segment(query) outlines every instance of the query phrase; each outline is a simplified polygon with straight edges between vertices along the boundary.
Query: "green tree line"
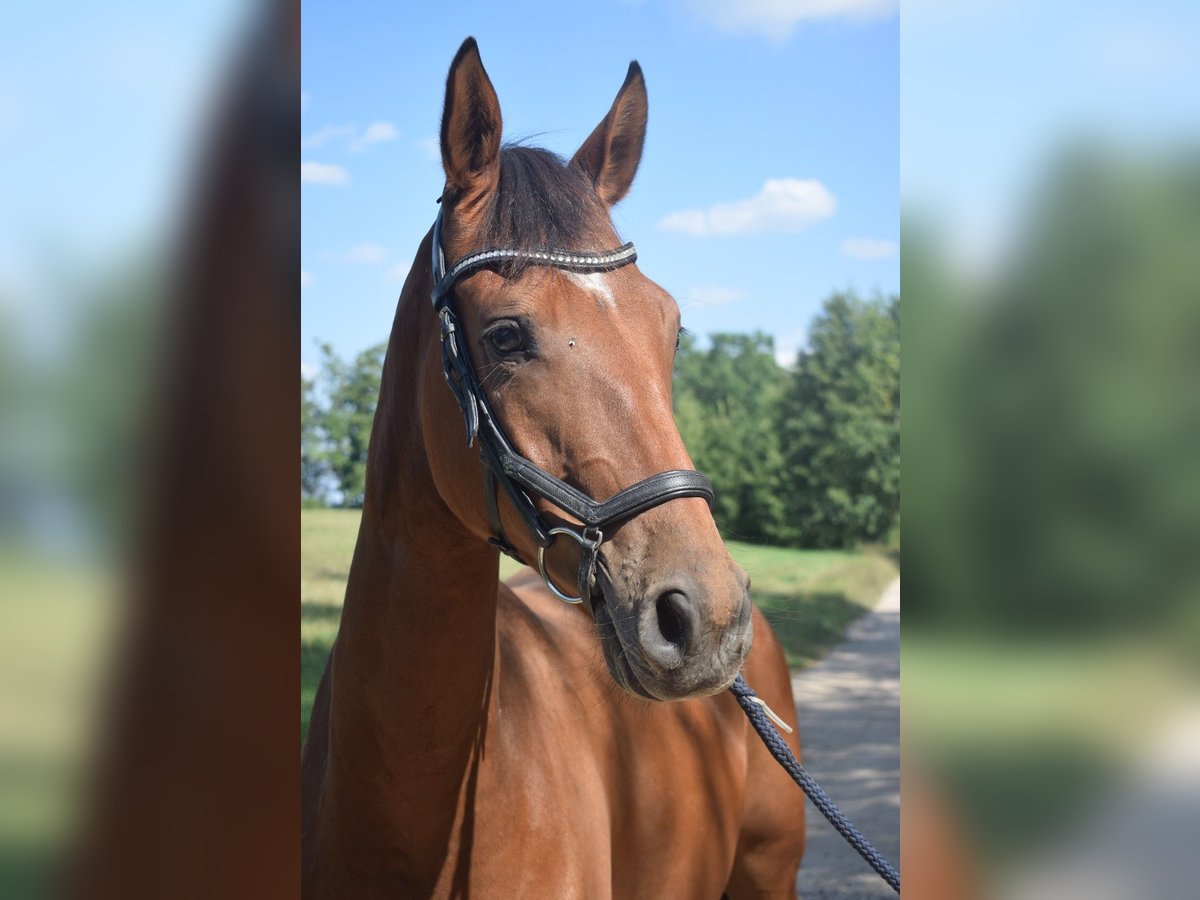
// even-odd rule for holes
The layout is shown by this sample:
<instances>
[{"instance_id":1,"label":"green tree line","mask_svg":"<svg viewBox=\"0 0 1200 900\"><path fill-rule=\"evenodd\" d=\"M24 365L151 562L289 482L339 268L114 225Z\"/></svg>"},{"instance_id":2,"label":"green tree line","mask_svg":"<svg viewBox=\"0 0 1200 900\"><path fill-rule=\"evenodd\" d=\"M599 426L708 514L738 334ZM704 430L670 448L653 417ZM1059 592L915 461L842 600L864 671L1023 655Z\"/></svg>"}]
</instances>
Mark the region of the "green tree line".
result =
<instances>
[{"instance_id":1,"label":"green tree line","mask_svg":"<svg viewBox=\"0 0 1200 900\"><path fill-rule=\"evenodd\" d=\"M677 424L697 468L711 477L716 488L715 518L725 534L738 539L805 547L843 547L890 540L899 521L900 350L898 297L865 299L846 292L829 297L809 330L809 344L790 368L777 363L773 339L765 334L715 333L705 344L685 333L676 359L674 397ZM345 362L327 345L321 345L318 372L301 382L301 493L305 504L359 506L362 502L367 447L385 346L380 344Z\"/></svg>"},{"instance_id":2,"label":"green tree line","mask_svg":"<svg viewBox=\"0 0 1200 900\"><path fill-rule=\"evenodd\" d=\"M317 372L311 378L301 374L301 498L304 505L333 505L357 508L363 505L367 452L387 343L375 345L361 352L350 362L343 361L327 342L319 346L320 361Z\"/></svg>"},{"instance_id":3,"label":"green tree line","mask_svg":"<svg viewBox=\"0 0 1200 900\"><path fill-rule=\"evenodd\" d=\"M978 630L991 636L1001 629L1050 635L1123 634L1159 629L1200 659L1200 554L1196 553L1200 502L1200 251L1200 151L1160 156L1083 143L1065 147L1038 180L1003 261L989 277L972 279L955 268L949 240L928 222L906 221L902 233L904 279L909 298L910 358L905 377L911 403L906 436L907 536L905 567L905 616L910 625Z\"/></svg>"}]
</instances>

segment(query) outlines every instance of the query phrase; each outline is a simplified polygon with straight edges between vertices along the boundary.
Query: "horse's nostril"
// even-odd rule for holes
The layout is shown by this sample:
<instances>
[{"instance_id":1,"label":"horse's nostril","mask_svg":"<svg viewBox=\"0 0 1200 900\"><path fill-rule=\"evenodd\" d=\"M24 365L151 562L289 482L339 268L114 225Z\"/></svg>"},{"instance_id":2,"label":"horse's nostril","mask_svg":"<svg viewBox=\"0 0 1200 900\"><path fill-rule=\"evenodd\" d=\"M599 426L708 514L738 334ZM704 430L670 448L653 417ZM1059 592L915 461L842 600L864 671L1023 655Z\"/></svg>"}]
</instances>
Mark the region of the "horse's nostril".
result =
<instances>
[{"instance_id":1,"label":"horse's nostril","mask_svg":"<svg viewBox=\"0 0 1200 900\"><path fill-rule=\"evenodd\" d=\"M666 642L683 651L688 637L685 601L682 596L676 592L670 592L660 597L656 603L656 609L659 631Z\"/></svg>"},{"instance_id":2,"label":"horse's nostril","mask_svg":"<svg viewBox=\"0 0 1200 900\"><path fill-rule=\"evenodd\" d=\"M696 615L688 597L680 591L665 591L652 602L645 603L639 614L638 629L638 646L642 659L656 670L663 672L675 671L685 664L696 632Z\"/></svg>"}]
</instances>

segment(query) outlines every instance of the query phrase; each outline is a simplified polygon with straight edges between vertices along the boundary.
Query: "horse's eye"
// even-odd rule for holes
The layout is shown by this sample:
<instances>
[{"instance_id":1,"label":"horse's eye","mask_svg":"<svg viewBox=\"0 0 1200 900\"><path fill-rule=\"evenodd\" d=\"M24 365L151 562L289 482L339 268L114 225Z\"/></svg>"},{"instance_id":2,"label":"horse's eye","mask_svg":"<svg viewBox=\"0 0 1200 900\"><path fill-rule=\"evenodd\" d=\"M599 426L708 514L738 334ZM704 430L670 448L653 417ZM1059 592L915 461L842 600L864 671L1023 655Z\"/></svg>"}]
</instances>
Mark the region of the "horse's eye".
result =
<instances>
[{"instance_id":1,"label":"horse's eye","mask_svg":"<svg viewBox=\"0 0 1200 900\"><path fill-rule=\"evenodd\" d=\"M524 337L518 325L512 322L501 322L488 329L484 337L500 355L510 355L522 351L525 346Z\"/></svg>"}]
</instances>

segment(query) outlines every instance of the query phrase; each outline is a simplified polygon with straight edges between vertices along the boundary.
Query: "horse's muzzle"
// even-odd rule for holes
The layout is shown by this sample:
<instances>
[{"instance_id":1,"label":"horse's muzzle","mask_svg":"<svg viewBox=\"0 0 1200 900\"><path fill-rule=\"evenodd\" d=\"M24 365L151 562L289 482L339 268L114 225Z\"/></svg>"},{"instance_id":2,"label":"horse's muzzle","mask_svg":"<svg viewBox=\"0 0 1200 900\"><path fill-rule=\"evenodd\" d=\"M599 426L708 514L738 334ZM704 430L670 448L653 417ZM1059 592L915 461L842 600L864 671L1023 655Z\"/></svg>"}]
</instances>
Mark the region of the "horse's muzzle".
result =
<instances>
[{"instance_id":1,"label":"horse's muzzle","mask_svg":"<svg viewBox=\"0 0 1200 900\"><path fill-rule=\"evenodd\" d=\"M743 578L735 587L737 596L719 605L731 613L721 625L713 621L713 604L689 579L677 579L650 591L623 613L608 584L604 585L605 602L596 608L606 662L616 683L631 693L653 700L677 700L710 695L726 689L735 679L752 643L751 601Z\"/></svg>"}]
</instances>

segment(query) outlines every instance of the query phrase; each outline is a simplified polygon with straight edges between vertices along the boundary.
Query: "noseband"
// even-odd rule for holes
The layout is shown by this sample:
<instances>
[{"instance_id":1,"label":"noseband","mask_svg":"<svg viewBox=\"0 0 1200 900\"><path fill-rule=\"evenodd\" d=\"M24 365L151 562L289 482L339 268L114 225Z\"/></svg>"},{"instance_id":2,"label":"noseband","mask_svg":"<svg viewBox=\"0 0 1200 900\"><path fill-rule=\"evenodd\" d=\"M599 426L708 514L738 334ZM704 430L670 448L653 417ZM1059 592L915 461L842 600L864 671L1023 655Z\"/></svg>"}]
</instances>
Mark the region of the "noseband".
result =
<instances>
[{"instance_id":1,"label":"noseband","mask_svg":"<svg viewBox=\"0 0 1200 900\"><path fill-rule=\"evenodd\" d=\"M442 213L440 209L432 231L433 306L440 323L444 376L461 409L465 421L468 448L479 438L489 516L493 535L488 541L511 557L525 563L504 534L499 515L497 492L501 488L520 514L538 548L538 571L554 595L569 603L584 603L589 612L599 549L611 527L676 498L702 497L711 505L715 496L710 480L697 471L675 470L653 475L600 502L544 470L516 452L495 415L477 377L454 306L454 286L458 280L475 271L513 261L574 272L608 272L636 261L636 250L631 242L609 252L485 248L462 257L447 269L442 248ZM544 553L558 535L568 536L581 546L581 561L577 577L579 596L573 597L557 589L546 570ZM577 519L581 525L549 526L533 501L537 496Z\"/></svg>"}]
</instances>

